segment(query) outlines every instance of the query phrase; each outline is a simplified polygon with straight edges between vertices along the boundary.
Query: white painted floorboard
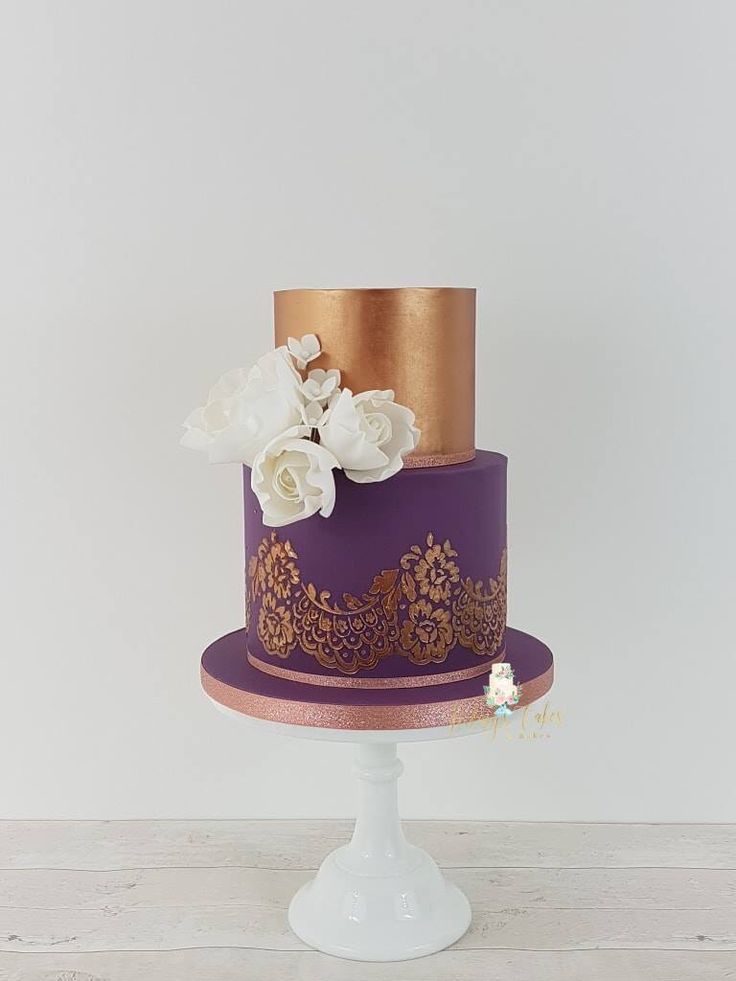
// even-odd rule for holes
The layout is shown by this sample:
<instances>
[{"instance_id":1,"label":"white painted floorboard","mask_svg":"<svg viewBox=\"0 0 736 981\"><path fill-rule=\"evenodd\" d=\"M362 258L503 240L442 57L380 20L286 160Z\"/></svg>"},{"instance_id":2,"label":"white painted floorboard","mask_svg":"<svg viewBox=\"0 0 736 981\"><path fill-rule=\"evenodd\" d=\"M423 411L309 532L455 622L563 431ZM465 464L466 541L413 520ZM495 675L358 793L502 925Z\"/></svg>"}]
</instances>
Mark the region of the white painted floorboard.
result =
<instances>
[{"instance_id":1,"label":"white painted floorboard","mask_svg":"<svg viewBox=\"0 0 736 981\"><path fill-rule=\"evenodd\" d=\"M7 981L242 981L355 979L359 981L488 981L496 977L509 981L614 981L706 981L736 978L736 826L651 825L501 824L464 822L405 822L408 838L429 850L471 900L474 914L471 930L450 950L417 961L387 965L347 963L306 949L288 930L285 912L290 898L328 851L347 840L349 821L172 821L168 822L0 822L0 980Z\"/></svg>"}]
</instances>

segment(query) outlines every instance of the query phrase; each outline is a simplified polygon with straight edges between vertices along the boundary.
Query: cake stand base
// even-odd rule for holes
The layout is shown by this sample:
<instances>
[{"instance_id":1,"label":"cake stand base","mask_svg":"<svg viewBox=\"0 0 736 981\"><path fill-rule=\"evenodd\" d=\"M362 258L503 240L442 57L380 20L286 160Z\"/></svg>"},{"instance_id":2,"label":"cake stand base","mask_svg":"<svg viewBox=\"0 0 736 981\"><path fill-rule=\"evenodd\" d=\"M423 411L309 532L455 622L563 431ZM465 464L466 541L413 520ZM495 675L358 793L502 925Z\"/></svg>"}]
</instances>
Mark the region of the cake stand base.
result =
<instances>
[{"instance_id":1,"label":"cake stand base","mask_svg":"<svg viewBox=\"0 0 736 981\"><path fill-rule=\"evenodd\" d=\"M426 852L409 844L404 837L397 808L397 781L403 768L397 757L395 743L370 743L357 746L356 772L360 782L360 804L352 840L326 857L315 877L298 891L289 906L289 923L294 933L312 948L344 958L368 961L397 961L423 956L446 948L465 933L472 919L468 900L458 888L445 880L436 864Z\"/></svg>"},{"instance_id":2,"label":"cake stand base","mask_svg":"<svg viewBox=\"0 0 736 981\"><path fill-rule=\"evenodd\" d=\"M398 813L397 780L403 769L395 751L398 743L451 738L486 731L493 714L486 704L482 678L435 686L375 691L322 687L277 678L258 670L247 661L245 630L239 630L214 641L203 654L201 668L202 687L218 709L230 718L283 735L314 740L352 742L358 746L356 770L360 791L358 815L351 841L326 857L315 877L298 891L289 907L289 923L294 933L307 944L328 954L363 961L401 961L437 952L459 939L470 926L471 912L467 899L458 888L445 880L431 856L405 840ZM547 693L553 681L553 656L545 644L527 634L507 628L506 654L523 689L518 712Z\"/></svg>"}]
</instances>

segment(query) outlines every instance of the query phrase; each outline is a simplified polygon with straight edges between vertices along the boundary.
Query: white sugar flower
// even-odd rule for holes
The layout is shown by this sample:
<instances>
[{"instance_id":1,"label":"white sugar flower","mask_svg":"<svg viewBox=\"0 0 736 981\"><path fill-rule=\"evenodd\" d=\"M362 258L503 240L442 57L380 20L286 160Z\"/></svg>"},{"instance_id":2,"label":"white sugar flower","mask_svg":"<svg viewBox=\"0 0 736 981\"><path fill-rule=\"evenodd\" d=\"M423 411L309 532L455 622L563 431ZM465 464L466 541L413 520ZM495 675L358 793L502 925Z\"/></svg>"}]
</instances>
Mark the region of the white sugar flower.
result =
<instances>
[{"instance_id":1,"label":"white sugar flower","mask_svg":"<svg viewBox=\"0 0 736 981\"><path fill-rule=\"evenodd\" d=\"M299 340L295 338L289 337L287 342L289 352L295 360L298 368L302 370L306 368L307 364L319 356L321 352L320 343L315 334L306 334Z\"/></svg>"},{"instance_id":2,"label":"white sugar flower","mask_svg":"<svg viewBox=\"0 0 736 981\"><path fill-rule=\"evenodd\" d=\"M211 463L240 462L251 465L258 454L274 437L303 421L302 411L304 400L301 390L302 380L294 368L286 348L281 347L263 356L250 370L238 369L225 374L211 390L205 405L191 413L184 423L186 431L181 440L182 445L208 452Z\"/></svg>"},{"instance_id":3,"label":"white sugar flower","mask_svg":"<svg viewBox=\"0 0 736 981\"><path fill-rule=\"evenodd\" d=\"M316 428L319 424L324 414L324 407L317 401L311 401L304 405L302 409L302 416L304 424L311 428Z\"/></svg>"},{"instance_id":4,"label":"white sugar flower","mask_svg":"<svg viewBox=\"0 0 736 981\"><path fill-rule=\"evenodd\" d=\"M420 431L414 426L415 416L411 410L394 402L394 391L368 391L354 396L349 389L345 389L332 400L319 426L321 444L333 454L350 479L357 482L373 482L385 480L399 471L403 465L403 457L418 445Z\"/></svg>"},{"instance_id":5,"label":"white sugar flower","mask_svg":"<svg viewBox=\"0 0 736 981\"><path fill-rule=\"evenodd\" d=\"M281 527L304 519L318 512L324 517L331 515L335 502L335 486L333 469L339 466L338 461L326 448L308 439L310 428L298 425L278 436L267 445L254 461L251 477L251 486L259 501L263 512L263 524L269 527Z\"/></svg>"},{"instance_id":6,"label":"white sugar flower","mask_svg":"<svg viewBox=\"0 0 736 981\"><path fill-rule=\"evenodd\" d=\"M341 376L339 369L313 369L308 374L307 379L303 382L302 390L307 400L325 403L332 397L339 388Z\"/></svg>"}]
</instances>

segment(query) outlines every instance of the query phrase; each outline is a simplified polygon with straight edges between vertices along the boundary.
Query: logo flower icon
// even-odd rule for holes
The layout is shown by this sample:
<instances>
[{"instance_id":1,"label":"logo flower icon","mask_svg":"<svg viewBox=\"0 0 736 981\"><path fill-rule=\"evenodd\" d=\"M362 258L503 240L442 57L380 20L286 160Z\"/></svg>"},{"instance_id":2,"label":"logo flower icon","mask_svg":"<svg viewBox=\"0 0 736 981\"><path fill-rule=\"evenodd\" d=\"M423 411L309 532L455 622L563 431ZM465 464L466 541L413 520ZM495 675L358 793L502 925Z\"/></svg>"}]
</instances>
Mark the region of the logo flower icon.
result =
<instances>
[{"instance_id":1,"label":"logo flower icon","mask_svg":"<svg viewBox=\"0 0 736 981\"><path fill-rule=\"evenodd\" d=\"M487 707L494 709L494 715L501 717L511 715L511 708L519 703L521 693L521 686L514 684L513 670L509 662L492 664L488 687L484 686Z\"/></svg>"}]
</instances>

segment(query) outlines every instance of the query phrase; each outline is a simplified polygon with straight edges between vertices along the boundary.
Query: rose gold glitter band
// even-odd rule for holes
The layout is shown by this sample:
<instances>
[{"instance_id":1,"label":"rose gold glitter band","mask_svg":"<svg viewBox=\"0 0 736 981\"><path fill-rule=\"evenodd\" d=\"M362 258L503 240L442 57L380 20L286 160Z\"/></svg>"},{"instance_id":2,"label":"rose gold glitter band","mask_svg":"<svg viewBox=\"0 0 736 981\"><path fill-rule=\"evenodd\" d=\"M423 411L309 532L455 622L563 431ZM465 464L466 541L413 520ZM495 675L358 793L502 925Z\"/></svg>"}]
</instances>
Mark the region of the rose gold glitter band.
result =
<instances>
[{"instance_id":1,"label":"rose gold glitter band","mask_svg":"<svg viewBox=\"0 0 736 981\"><path fill-rule=\"evenodd\" d=\"M379 678L366 678L324 675L295 671L274 665L257 658L247 651L247 658L250 664L264 673L299 683L329 687L375 689L424 687L466 680L488 673L492 664L504 659L505 649L492 658L470 668L437 674L430 674L401 677Z\"/></svg>"},{"instance_id":2,"label":"rose gold glitter band","mask_svg":"<svg viewBox=\"0 0 736 981\"><path fill-rule=\"evenodd\" d=\"M473 450L447 454L425 455L409 455L404 458L403 469L412 469L436 467L461 464L473 460L477 454L474 448Z\"/></svg>"},{"instance_id":3,"label":"rose gold glitter band","mask_svg":"<svg viewBox=\"0 0 736 981\"><path fill-rule=\"evenodd\" d=\"M444 702L411 705L369 706L311 703L259 695L234 688L212 677L202 667L201 672L202 686L207 694L222 705L249 716L279 723L345 730L390 730L424 728L473 722L492 715L483 694ZM538 677L523 682L521 697L517 710L539 699L550 689L553 679L553 665Z\"/></svg>"}]
</instances>

